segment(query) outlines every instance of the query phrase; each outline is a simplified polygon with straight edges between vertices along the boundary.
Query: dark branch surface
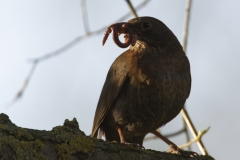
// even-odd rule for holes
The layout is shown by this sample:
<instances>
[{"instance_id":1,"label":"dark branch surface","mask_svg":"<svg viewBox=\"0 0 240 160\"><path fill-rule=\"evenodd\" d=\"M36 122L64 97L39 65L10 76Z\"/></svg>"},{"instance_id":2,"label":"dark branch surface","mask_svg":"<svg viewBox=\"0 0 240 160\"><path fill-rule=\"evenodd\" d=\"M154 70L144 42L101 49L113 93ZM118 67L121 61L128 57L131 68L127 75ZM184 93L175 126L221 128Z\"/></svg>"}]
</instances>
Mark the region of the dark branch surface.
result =
<instances>
[{"instance_id":1,"label":"dark branch surface","mask_svg":"<svg viewBox=\"0 0 240 160\"><path fill-rule=\"evenodd\" d=\"M83 133L79 128L78 122L75 118L71 121L65 120L63 126L58 126L54 127L51 131L28 129L19 127L12 123L8 116L2 113L0 115L0 159L17 160L24 160L28 159L35 160L67 160L113 160L156 160L154 159L163 160L213 160L213 158L209 156L202 156L191 158L186 158L179 155L175 155L151 150L144 150L136 148L126 147L122 144L111 142L107 142L102 140L91 138Z\"/></svg>"},{"instance_id":2,"label":"dark branch surface","mask_svg":"<svg viewBox=\"0 0 240 160\"><path fill-rule=\"evenodd\" d=\"M170 154L151 150L144 150L136 148L128 147L121 144L112 142L108 142L88 137L80 130L76 117L72 121L66 120L62 126L58 126L54 127L51 131L28 129L19 127L12 123L8 116L2 113L0 115L0 159L17 160L33 159L50 160L60 159L87 160L107 160L111 159L118 160L127 160L131 159L146 160L162 159L167 160L185 160L189 159L193 160L212 160L213 158L209 156L200 156L192 158L187 158L177 155Z\"/></svg>"}]
</instances>

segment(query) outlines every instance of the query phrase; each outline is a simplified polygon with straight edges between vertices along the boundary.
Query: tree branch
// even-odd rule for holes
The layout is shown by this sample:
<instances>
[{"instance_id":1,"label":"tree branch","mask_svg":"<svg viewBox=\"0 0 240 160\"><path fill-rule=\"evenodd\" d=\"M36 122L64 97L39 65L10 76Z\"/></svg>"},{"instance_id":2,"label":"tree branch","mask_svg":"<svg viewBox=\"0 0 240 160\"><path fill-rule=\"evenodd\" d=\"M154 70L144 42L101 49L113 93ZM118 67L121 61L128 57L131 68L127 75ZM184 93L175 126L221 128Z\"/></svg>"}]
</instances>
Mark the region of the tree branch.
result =
<instances>
[{"instance_id":1,"label":"tree branch","mask_svg":"<svg viewBox=\"0 0 240 160\"><path fill-rule=\"evenodd\" d=\"M75 117L72 121L66 120L62 126L58 126L54 127L51 131L28 129L19 127L12 123L8 116L2 113L0 116L0 159L11 159L24 160L28 159L45 160L60 160L58 159L67 160L71 159L78 160L122 160L120 159L129 160L144 160L148 159L169 160L188 160L193 159L178 155L150 150L143 150L139 148L127 147L125 145L118 143L105 141L89 137L84 134L79 128L79 125ZM209 156L199 156L194 158L196 160L213 160L213 158Z\"/></svg>"}]
</instances>

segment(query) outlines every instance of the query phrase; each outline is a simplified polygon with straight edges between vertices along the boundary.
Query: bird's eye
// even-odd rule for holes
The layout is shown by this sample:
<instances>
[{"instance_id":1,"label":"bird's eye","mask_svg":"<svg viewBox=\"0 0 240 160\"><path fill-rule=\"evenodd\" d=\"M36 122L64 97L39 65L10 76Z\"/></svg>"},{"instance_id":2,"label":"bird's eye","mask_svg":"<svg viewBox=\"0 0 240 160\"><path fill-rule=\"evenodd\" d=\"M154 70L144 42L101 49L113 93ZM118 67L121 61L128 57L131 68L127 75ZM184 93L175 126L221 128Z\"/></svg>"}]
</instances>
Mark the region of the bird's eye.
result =
<instances>
[{"instance_id":1,"label":"bird's eye","mask_svg":"<svg viewBox=\"0 0 240 160\"><path fill-rule=\"evenodd\" d=\"M142 23L142 27L145 29L147 29L151 28L151 23L147 21L146 21Z\"/></svg>"}]
</instances>

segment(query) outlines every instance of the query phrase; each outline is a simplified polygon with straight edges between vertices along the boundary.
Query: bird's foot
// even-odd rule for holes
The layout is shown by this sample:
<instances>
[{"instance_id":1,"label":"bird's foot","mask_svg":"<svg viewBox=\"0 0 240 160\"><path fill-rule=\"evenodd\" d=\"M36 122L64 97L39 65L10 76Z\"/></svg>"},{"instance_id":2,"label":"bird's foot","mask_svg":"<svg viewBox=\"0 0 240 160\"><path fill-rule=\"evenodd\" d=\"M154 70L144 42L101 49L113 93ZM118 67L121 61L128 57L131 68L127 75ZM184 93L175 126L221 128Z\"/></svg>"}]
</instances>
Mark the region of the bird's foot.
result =
<instances>
[{"instance_id":1,"label":"bird's foot","mask_svg":"<svg viewBox=\"0 0 240 160\"><path fill-rule=\"evenodd\" d=\"M120 142L123 144L128 147L139 148L145 150L145 146L144 148L143 146L136 143Z\"/></svg>"},{"instance_id":2,"label":"bird's foot","mask_svg":"<svg viewBox=\"0 0 240 160\"><path fill-rule=\"evenodd\" d=\"M178 154L188 157L194 157L199 155L195 152L189 151L187 151L183 150L179 148L175 145L169 145L170 147L170 149L165 152L171 153Z\"/></svg>"}]
</instances>

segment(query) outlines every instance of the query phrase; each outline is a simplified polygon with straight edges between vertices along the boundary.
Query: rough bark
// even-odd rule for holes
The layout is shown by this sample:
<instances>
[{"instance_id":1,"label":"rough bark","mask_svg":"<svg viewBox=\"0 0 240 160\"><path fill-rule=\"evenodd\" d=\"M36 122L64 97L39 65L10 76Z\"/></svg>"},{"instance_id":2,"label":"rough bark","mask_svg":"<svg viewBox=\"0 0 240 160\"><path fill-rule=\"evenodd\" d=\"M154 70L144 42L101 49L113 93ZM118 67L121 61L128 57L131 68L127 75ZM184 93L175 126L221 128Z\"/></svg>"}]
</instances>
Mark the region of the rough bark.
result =
<instances>
[{"instance_id":1,"label":"rough bark","mask_svg":"<svg viewBox=\"0 0 240 160\"><path fill-rule=\"evenodd\" d=\"M208 160L213 160L213 158L209 156L200 156L192 158L187 158L180 155L176 155L167 153L150 150L144 150L136 148L127 147L119 143L109 142L89 137L84 134L79 128L78 122L75 118L71 121L65 120L63 126L58 126L54 127L51 131L28 129L19 127L12 123L8 116L2 113L0 116L0 159L3 160L36 160L104 160L156 160L154 159L163 160Z\"/></svg>"}]
</instances>

